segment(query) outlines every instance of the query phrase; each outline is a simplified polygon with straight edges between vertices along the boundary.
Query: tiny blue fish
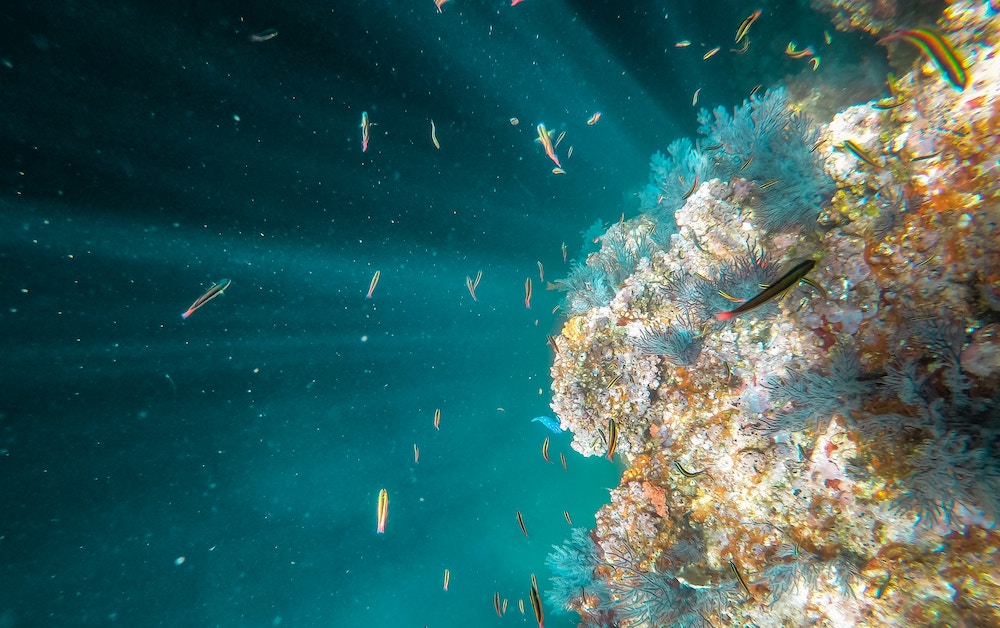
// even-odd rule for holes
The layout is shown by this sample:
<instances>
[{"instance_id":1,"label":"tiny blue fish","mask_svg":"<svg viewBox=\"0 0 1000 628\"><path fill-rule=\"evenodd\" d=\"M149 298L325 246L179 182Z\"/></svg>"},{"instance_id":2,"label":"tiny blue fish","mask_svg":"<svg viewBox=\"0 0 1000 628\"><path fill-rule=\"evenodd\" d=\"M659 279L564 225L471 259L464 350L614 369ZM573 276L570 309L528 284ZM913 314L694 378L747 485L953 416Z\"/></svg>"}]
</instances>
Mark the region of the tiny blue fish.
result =
<instances>
[{"instance_id":1,"label":"tiny blue fish","mask_svg":"<svg viewBox=\"0 0 1000 628\"><path fill-rule=\"evenodd\" d=\"M550 417L544 416L540 416L533 419L532 418L532 422L540 422L554 433L558 434L563 432L563 430L560 426L560 423L556 420Z\"/></svg>"}]
</instances>

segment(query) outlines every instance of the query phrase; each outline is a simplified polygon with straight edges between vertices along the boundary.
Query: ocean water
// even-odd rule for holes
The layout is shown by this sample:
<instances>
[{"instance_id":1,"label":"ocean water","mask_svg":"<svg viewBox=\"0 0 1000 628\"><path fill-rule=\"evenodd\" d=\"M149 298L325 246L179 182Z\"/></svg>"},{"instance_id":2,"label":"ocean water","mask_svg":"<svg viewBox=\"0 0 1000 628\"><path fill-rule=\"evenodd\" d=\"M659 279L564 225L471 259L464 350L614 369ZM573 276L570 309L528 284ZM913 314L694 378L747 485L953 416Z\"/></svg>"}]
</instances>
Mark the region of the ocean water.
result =
<instances>
[{"instance_id":1,"label":"ocean water","mask_svg":"<svg viewBox=\"0 0 1000 628\"><path fill-rule=\"evenodd\" d=\"M447 2L439 13L432 2L160 3L129 0L99 9L84 3L27 3L5 13L0 24L0 289L0 495L0 626L492 626L494 591L510 601L504 624L533 625L527 594L533 572L545 590L547 552L570 535L563 511L586 528L620 476L619 463L583 458L531 417L549 414L549 335L561 328L560 295L544 283L564 276L581 251L588 226L635 213L650 155L676 137L695 134L693 92L705 106L738 104L757 83L778 85L791 68L759 59L677 60L674 44L681 39L726 41L754 4L728 2L687 10L652 2ZM820 19L790 3L775 3L767 37L783 43L794 28L822 32ZM871 43L848 36L824 62L863 76ZM535 139L539 122L561 133L564 175L556 175ZM180 314L215 282L227 277L232 286L183 321ZM385 534L376 534L376 501L382 487L391 499ZM549 609L546 626L575 626L575 616ZM484 275L473 302L464 283L481 269ZM369 148L362 153L361 112L371 120ZM551 436L551 465L539 452L545 436ZM525 308L523 283L533 279L531 308ZM376 269L381 275L371 300L364 297ZM522 535L514 515L519 509L530 536ZM429 137L433 119L441 149Z\"/></svg>"}]
</instances>

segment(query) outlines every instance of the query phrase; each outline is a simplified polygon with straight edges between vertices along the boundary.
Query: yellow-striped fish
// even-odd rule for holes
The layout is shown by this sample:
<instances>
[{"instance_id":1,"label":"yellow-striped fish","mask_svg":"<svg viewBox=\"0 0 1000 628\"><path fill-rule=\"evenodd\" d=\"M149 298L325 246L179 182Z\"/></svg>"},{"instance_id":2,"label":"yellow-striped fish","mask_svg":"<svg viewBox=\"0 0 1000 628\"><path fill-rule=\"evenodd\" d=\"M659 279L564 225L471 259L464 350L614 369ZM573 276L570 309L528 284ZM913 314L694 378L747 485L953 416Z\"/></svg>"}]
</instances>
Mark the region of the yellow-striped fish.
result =
<instances>
[{"instance_id":1,"label":"yellow-striped fish","mask_svg":"<svg viewBox=\"0 0 1000 628\"><path fill-rule=\"evenodd\" d=\"M531 603L539 628L544 628L544 614L541 599L538 591L537 584L534 574L531 575L532 584L529 593Z\"/></svg>"},{"instance_id":2,"label":"yellow-striped fish","mask_svg":"<svg viewBox=\"0 0 1000 628\"><path fill-rule=\"evenodd\" d=\"M612 461L617 447L618 437L618 426L614 419L609 419L608 434L608 448L606 456L607 460Z\"/></svg>"},{"instance_id":3,"label":"yellow-striped fish","mask_svg":"<svg viewBox=\"0 0 1000 628\"><path fill-rule=\"evenodd\" d=\"M916 47L933 60L948 81L959 91L963 90L969 85L970 79L963 60L949 40L939 31L930 27L910 30L900 30L876 42L882 44L898 40L904 41Z\"/></svg>"},{"instance_id":4,"label":"yellow-striped fish","mask_svg":"<svg viewBox=\"0 0 1000 628\"><path fill-rule=\"evenodd\" d=\"M377 507L377 533L381 534L385 532L385 527L387 519L389 500L387 490L383 488L379 491Z\"/></svg>"},{"instance_id":5,"label":"yellow-striped fish","mask_svg":"<svg viewBox=\"0 0 1000 628\"><path fill-rule=\"evenodd\" d=\"M852 140L845 140L840 147L849 152L858 159L876 169L880 170L884 167L878 163L860 146Z\"/></svg>"}]
</instances>

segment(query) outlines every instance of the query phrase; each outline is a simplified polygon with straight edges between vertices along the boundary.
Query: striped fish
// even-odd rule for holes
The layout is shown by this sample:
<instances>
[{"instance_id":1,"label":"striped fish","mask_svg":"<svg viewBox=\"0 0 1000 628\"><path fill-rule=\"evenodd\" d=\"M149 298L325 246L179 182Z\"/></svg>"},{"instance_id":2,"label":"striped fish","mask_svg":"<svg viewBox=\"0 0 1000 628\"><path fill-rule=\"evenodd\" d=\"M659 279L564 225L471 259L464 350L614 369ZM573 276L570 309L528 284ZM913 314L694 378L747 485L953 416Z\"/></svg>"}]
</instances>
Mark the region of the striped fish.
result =
<instances>
[{"instance_id":1,"label":"striped fish","mask_svg":"<svg viewBox=\"0 0 1000 628\"><path fill-rule=\"evenodd\" d=\"M897 31L877 42L883 44L893 41L904 41L916 47L933 60L948 81L958 90L964 90L969 84L970 79L963 60L949 40L938 30L928 27L909 30L905 29Z\"/></svg>"}]
</instances>

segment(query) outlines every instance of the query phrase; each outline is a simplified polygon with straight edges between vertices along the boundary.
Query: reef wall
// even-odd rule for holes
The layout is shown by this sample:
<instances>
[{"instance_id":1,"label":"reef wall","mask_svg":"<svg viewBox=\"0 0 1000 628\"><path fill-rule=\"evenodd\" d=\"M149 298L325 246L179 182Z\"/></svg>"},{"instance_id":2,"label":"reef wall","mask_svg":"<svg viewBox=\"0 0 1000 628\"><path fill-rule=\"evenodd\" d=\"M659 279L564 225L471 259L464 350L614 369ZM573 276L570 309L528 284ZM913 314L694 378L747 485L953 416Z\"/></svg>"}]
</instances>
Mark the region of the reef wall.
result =
<instances>
[{"instance_id":1,"label":"reef wall","mask_svg":"<svg viewBox=\"0 0 1000 628\"><path fill-rule=\"evenodd\" d=\"M937 25L969 75L961 90L925 55L889 86L890 97L851 107L818 127L799 117L783 92L773 91L749 102L729 120L704 118L706 143L677 145L671 156L656 158L643 216L612 226L597 251L563 285L572 317L563 326L552 367L553 409L581 455L607 455L611 434L627 469L590 531L579 531L551 556L550 602L579 613L585 625L911 626L1000 625L1000 537L994 529L1000 507L1000 60L1000 20L985 2L950 2ZM728 316L805 260L816 261L806 279L760 306ZM752 168L745 153L774 140L800 144L779 175L760 152ZM668 243L656 214L672 213Z\"/></svg>"}]
</instances>

